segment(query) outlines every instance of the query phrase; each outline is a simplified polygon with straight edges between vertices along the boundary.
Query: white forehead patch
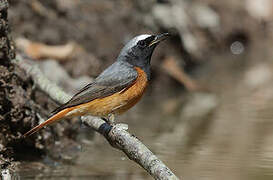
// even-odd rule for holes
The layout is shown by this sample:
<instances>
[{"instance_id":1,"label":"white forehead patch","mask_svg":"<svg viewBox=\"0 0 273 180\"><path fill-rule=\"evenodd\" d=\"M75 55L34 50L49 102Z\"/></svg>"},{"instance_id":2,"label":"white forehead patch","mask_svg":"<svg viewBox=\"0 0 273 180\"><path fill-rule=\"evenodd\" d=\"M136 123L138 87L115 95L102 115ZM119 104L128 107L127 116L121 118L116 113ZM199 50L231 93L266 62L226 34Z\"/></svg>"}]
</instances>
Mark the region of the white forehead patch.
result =
<instances>
[{"instance_id":1,"label":"white forehead patch","mask_svg":"<svg viewBox=\"0 0 273 180\"><path fill-rule=\"evenodd\" d=\"M151 36L151 35L146 34L142 34L142 35L137 36L133 39L136 39L136 41L139 41L147 38Z\"/></svg>"},{"instance_id":2,"label":"white forehead patch","mask_svg":"<svg viewBox=\"0 0 273 180\"><path fill-rule=\"evenodd\" d=\"M153 35L143 34L135 37L126 44L121 51L121 54L125 53L130 49L136 45L140 40L143 40Z\"/></svg>"},{"instance_id":3,"label":"white forehead patch","mask_svg":"<svg viewBox=\"0 0 273 180\"><path fill-rule=\"evenodd\" d=\"M137 36L131 40L128 44L131 42L133 47L134 46L138 43L136 42L138 42L147 38L151 36L151 35L146 34L142 34L142 35Z\"/></svg>"}]
</instances>

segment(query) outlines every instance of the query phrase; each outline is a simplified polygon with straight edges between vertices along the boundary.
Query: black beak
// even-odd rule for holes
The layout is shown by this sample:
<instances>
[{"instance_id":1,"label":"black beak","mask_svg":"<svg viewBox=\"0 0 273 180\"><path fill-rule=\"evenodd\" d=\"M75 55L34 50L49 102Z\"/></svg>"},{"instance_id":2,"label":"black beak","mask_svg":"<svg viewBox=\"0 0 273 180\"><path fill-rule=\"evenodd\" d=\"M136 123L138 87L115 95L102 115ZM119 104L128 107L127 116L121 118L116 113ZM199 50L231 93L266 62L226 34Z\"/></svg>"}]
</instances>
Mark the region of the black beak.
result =
<instances>
[{"instance_id":1,"label":"black beak","mask_svg":"<svg viewBox=\"0 0 273 180\"><path fill-rule=\"evenodd\" d=\"M151 41L149 45L149 47L150 47L157 44L162 41L166 39L172 35L169 33L161 33L163 34L156 35L154 39L154 40Z\"/></svg>"}]
</instances>

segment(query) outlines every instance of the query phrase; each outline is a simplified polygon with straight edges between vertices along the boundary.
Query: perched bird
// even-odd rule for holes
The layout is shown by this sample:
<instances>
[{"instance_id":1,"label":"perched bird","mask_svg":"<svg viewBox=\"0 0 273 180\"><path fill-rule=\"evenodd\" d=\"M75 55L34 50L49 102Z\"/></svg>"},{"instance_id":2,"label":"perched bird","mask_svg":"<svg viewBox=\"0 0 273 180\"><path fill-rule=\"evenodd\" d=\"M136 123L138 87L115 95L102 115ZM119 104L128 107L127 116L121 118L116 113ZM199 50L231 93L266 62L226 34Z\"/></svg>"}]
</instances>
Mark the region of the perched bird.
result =
<instances>
[{"instance_id":1,"label":"perched bird","mask_svg":"<svg viewBox=\"0 0 273 180\"><path fill-rule=\"evenodd\" d=\"M53 115L47 120L24 134L25 137L34 133L41 129L43 127L59 120L63 118L87 115L97 116L105 118L110 123L114 121L114 116L123 113L135 105L141 98L151 77L150 64L152 54L156 46L163 40L170 36L169 33L165 33L157 35L148 35L146 34L137 36L131 40L124 46L115 62L105 70L91 83L85 86L66 103L62 105L53 111Z\"/></svg>"}]
</instances>

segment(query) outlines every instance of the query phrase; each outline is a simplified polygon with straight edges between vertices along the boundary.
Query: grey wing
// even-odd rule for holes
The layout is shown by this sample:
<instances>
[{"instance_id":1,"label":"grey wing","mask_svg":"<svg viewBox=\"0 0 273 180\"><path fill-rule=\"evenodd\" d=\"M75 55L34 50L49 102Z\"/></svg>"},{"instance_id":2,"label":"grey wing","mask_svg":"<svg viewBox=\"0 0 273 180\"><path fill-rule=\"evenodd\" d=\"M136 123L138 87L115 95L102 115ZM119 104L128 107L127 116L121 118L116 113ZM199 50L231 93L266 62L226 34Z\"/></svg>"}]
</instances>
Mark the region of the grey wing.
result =
<instances>
[{"instance_id":1,"label":"grey wing","mask_svg":"<svg viewBox=\"0 0 273 180\"><path fill-rule=\"evenodd\" d=\"M108 68L103 72L91 83L87 85L83 88L77 93L66 103L62 105L58 108L52 112L54 114L64 109L82 104L87 103L95 99L106 97L111 95L122 90L127 87L133 84L138 76L137 71L128 64L125 64L121 62L116 62Z\"/></svg>"}]
</instances>

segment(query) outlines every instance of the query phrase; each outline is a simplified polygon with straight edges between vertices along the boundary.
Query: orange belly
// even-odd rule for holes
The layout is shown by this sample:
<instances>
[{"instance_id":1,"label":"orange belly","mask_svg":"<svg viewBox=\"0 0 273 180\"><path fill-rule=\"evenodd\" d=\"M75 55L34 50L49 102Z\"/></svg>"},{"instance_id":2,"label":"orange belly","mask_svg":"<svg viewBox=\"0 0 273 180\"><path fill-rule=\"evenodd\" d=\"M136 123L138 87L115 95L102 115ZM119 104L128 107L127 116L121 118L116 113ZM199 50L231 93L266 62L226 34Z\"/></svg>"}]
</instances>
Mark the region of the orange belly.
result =
<instances>
[{"instance_id":1,"label":"orange belly","mask_svg":"<svg viewBox=\"0 0 273 180\"><path fill-rule=\"evenodd\" d=\"M114 114L114 115L123 113L135 105L141 98L145 90L148 83L148 80L145 72L139 68L137 66L136 69L138 73L138 76L134 84L127 88L126 88L119 92L109 96L100 99L96 99L90 102L76 106L71 108L71 111L66 115L69 116L73 116L84 115L88 114L94 116L106 117L110 114Z\"/></svg>"}]
</instances>

